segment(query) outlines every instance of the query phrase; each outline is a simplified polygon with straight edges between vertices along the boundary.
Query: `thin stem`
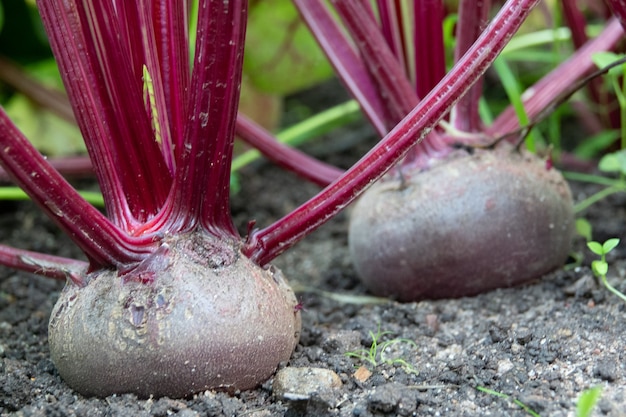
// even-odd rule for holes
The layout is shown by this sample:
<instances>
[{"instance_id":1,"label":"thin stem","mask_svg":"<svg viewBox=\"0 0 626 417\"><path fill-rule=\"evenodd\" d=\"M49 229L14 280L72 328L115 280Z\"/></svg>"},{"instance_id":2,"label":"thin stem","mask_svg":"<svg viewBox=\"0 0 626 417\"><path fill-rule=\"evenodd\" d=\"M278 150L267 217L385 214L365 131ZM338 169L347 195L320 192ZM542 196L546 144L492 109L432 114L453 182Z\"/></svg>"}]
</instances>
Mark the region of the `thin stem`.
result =
<instances>
[{"instance_id":1,"label":"thin stem","mask_svg":"<svg viewBox=\"0 0 626 417\"><path fill-rule=\"evenodd\" d=\"M93 88L103 83L92 65L74 2L67 2L60 0L43 1L39 0L38 7L43 23L46 28L51 46L55 54L68 94L71 98L77 121L92 159L96 175L101 186L108 214L114 223L126 229L131 229L134 221L127 204L118 170L116 154L109 141L113 134L111 130L115 124L112 115L105 110L103 92L98 88Z\"/></svg>"},{"instance_id":2,"label":"thin stem","mask_svg":"<svg viewBox=\"0 0 626 417\"><path fill-rule=\"evenodd\" d=\"M614 16L618 19L625 31L626 29L626 5L623 1L619 0L605 0Z\"/></svg>"},{"instance_id":3,"label":"thin stem","mask_svg":"<svg viewBox=\"0 0 626 417\"><path fill-rule=\"evenodd\" d=\"M384 105L365 65L350 42L333 17L327 5L323 1L294 0L295 5L297 6L302 17L334 68L337 74L351 94L361 106L364 114L380 135L384 136L388 131L384 115Z\"/></svg>"},{"instance_id":4,"label":"thin stem","mask_svg":"<svg viewBox=\"0 0 626 417\"><path fill-rule=\"evenodd\" d=\"M385 105L383 112L386 116L386 125L388 130L399 122L420 101L402 68L387 44L381 32L376 30L377 25L371 16L358 0L332 0L339 15L357 45L365 64L377 86L379 90L379 94Z\"/></svg>"},{"instance_id":5,"label":"thin stem","mask_svg":"<svg viewBox=\"0 0 626 417\"><path fill-rule=\"evenodd\" d=\"M569 91L570 87L579 79L594 69L594 64L591 58L594 53L611 49L623 38L623 32L618 21L612 18L600 35L594 39L588 42L565 61L522 94L528 119L533 120L542 113L553 103L555 98ZM496 137L515 130L519 128L519 122L515 115L515 109L509 105L498 117L491 126L487 129L487 133Z\"/></svg>"},{"instance_id":6,"label":"thin stem","mask_svg":"<svg viewBox=\"0 0 626 417\"><path fill-rule=\"evenodd\" d=\"M28 76L24 70L16 64L3 57L0 57L0 80L26 96L36 104L49 110L64 120L73 123L77 123L66 95L62 92L48 87L35 78Z\"/></svg>"},{"instance_id":7,"label":"thin stem","mask_svg":"<svg viewBox=\"0 0 626 417\"><path fill-rule=\"evenodd\" d=\"M378 90L379 96L385 105L383 110L388 128L392 127L409 113L419 101L418 97L406 74L388 46L381 32L375 29L376 23L366 7L357 0L332 0L339 15L358 47L364 62ZM409 151L403 165L426 163L431 155L447 150L448 144L433 130L419 147L416 147ZM441 23L438 29L441 33Z\"/></svg>"},{"instance_id":8,"label":"thin stem","mask_svg":"<svg viewBox=\"0 0 626 417\"><path fill-rule=\"evenodd\" d=\"M503 56L499 56L494 62L492 67L497 74L512 106L515 111L515 115L520 126L529 126L530 120L525 110L521 92L522 88L519 82L519 78L512 71ZM535 136L533 131L531 131L525 140L527 148L530 152L536 152L535 141Z\"/></svg>"},{"instance_id":9,"label":"thin stem","mask_svg":"<svg viewBox=\"0 0 626 417\"><path fill-rule=\"evenodd\" d=\"M583 46L587 42L588 38L586 31L586 24L584 15L576 3L576 0L562 0L561 5L565 21L570 30L574 47L577 49Z\"/></svg>"},{"instance_id":10,"label":"thin stem","mask_svg":"<svg viewBox=\"0 0 626 417\"><path fill-rule=\"evenodd\" d=\"M441 79L445 74L445 51L443 37L443 27L442 27L444 15L443 2L438 0L434 1L414 1L414 39L413 43L415 64L415 79L417 96L424 97Z\"/></svg>"},{"instance_id":11,"label":"thin stem","mask_svg":"<svg viewBox=\"0 0 626 417\"><path fill-rule=\"evenodd\" d=\"M239 137L254 147L274 163L299 175L310 181L322 186L326 186L342 174L343 170L337 168L317 160L303 153L280 142L256 123L239 113L237 119L236 132Z\"/></svg>"},{"instance_id":12,"label":"thin stem","mask_svg":"<svg viewBox=\"0 0 626 417\"><path fill-rule=\"evenodd\" d=\"M336 128L362 119L362 114L359 105L353 100L340 104L321 112L283 130L276 135L276 139L280 142L291 147L295 147L334 130ZM263 156L257 149L251 149L236 156L233 160L231 170L235 172Z\"/></svg>"},{"instance_id":13,"label":"thin stem","mask_svg":"<svg viewBox=\"0 0 626 417\"><path fill-rule=\"evenodd\" d=\"M374 148L342 176L310 200L286 216L262 230L254 231L249 237L244 249L244 253L263 266L268 262L325 222L359 196L370 184L379 179L434 127L438 122L486 70L516 31L539 0L508 0L486 30L468 51L422 102Z\"/></svg>"},{"instance_id":14,"label":"thin stem","mask_svg":"<svg viewBox=\"0 0 626 417\"><path fill-rule=\"evenodd\" d=\"M456 33L456 45L454 53L455 62L459 60L471 46L481 33L488 22L489 11L491 6L491 0L460 0ZM450 118L452 126L458 130L468 132L477 132L481 130L482 126L479 110L479 102L482 95L483 80L481 77L464 97L452 109Z\"/></svg>"},{"instance_id":15,"label":"thin stem","mask_svg":"<svg viewBox=\"0 0 626 417\"><path fill-rule=\"evenodd\" d=\"M614 178L610 178L603 176L572 171L561 171L565 179L572 181L576 181L609 186L613 186L616 184L616 180Z\"/></svg>"},{"instance_id":16,"label":"thin stem","mask_svg":"<svg viewBox=\"0 0 626 417\"><path fill-rule=\"evenodd\" d=\"M403 18L401 0L377 0L376 3L379 16L381 31L389 48L400 63L404 69L406 74L411 74L410 68L407 62L409 58L406 53L407 51L405 33L401 30L407 25L403 23Z\"/></svg>"},{"instance_id":17,"label":"thin stem","mask_svg":"<svg viewBox=\"0 0 626 417\"><path fill-rule=\"evenodd\" d=\"M574 206L574 213L580 213L582 212L592 205L604 199L613 194L626 190L626 184L620 182L608 187L601 190L588 197Z\"/></svg>"},{"instance_id":18,"label":"thin stem","mask_svg":"<svg viewBox=\"0 0 626 417\"><path fill-rule=\"evenodd\" d=\"M0 265L51 278L62 280L69 280L79 286L84 286L84 281L83 277L88 268L88 264L86 262L19 249L0 244Z\"/></svg>"},{"instance_id":19,"label":"thin stem","mask_svg":"<svg viewBox=\"0 0 626 417\"><path fill-rule=\"evenodd\" d=\"M186 109L183 103L188 103L191 72L189 52L189 12L190 8L188 0L161 0L157 7L153 7L153 13L155 28L155 34L160 65L161 77L164 86L163 93L165 98L173 148L176 153L182 148L184 127L186 120Z\"/></svg>"},{"instance_id":20,"label":"thin stem","mask_svg":"<svg viewBox=\"0 0 626 417\"><path fill-rule=\"evenodd\" d=\"M8 187L2 186L0 189L0 200L9 200L13 201L26 200L30 200L30 198L21 188L17 187ZM86 201L92 205L99 207L104 207L104 202L101 193L92 191L77 191Z\"/></svg>"},{"instance_id":21,"label":"thin stem","mask_svg":"<svg viewBox=\"0 0 626 417\"><path fill-rule=\"evenodd\" d=\"M161 114L161 130L165 140L169 141L168 131L159 97L163 88L155 62L157 58L154 43L153 27L149 18L143 18L148 7L145 0L132 2L117 0L110 2L76 1L80 23L85 35L85 43L92 70L101 75L102 81L98 87L102 88L105 99L104 108L111 112L112 134L109 140L116 152L121 180L130 209L137 220L143 222L157 214L170 190L171 178L159 141L153 129L153 122L158 123L159 116L155 117L154 111L144 98L144 67L154 73L155 84L151 87L156 91L156 112Z\"/></svg>"},{"instance_id":22,"label":"thin stem","mask_svg":"<svg viewBox=\"0 0 626 417\"><path fill-rule=\"evenodd\" d=\"M576 0L562 0L561 5L563 12L564 19L571 32L572 42L576 49L581 48L589 39L587 34L585 16L578 6ZM592 102L599 107L605 107L610 104L607 101L608 97L602 93L603 83L601 79L594 79L589 81L587 88L591 96ZM609 114L607 118L612 119L613 115Z\"/></svg>"},{"instance_id":23,"label":"thin stem","mask_svg":"<svg viewBox=\"0 0 626 417\"><path fill-rule=\"evenodd\" d=\"M49 158L47 160L54 169L60 173L66 178L75 177L93 176L93 169L92 164L88 157L84 156L71 156L69 157L63 157ZM0 167L0 182L7 182L11 180L7 172Z\"/></svg>"},{"instance_id":24,"label":"thin stem","mask_svg":"<svg viewBox=\"0 0 626 417\"><path fill-rule=\"evenodd\" d=\"M626 302L626 296L614 287L608 282L606 274L602 274L601 276L601 280L605 287L615 295L619 297L622 301Z\"/></svg>"},{"instance_id":25,"label":"thin stem","mask_svg":"<svg viewBox=\"0 0 626 417\"><path fill-rule=\"evenodd\" d=\"M57 223L87 255L93 264L103 267L119 267L137 262L151 252L153 244L150 238L134 238L129 236L106 218L101 213L82 198L47 162L14 125L4 111L0 109L0 163L16 182L47 215Z\"/></svg>"},{"instance_id":26,"label":"thin stem","mask_svg":"<svg viewBox=\"0 0 626 417\"><path fill-rule=\"evenodd\" d=\"M159 17L165 7L164 1L155 2L151 0L138 0L139 7L138 14L139 26L142 30L137 39L141 39L142 54L145 62L142 62L143 96L148 120L152 128L151 135L151 142L156 144L160 150L165 165L169 171L168 179L174 175L175 167L173 130L170 121L170 104L177 105L182 109L185 102L167 103L167 93L170 89L178 87L178 83L169 74L164 77L175 86L165 84L159 48L163 46L161 37L169 36L187 50L186 38L181 39L171 36L168 21L164 24ZM167 193L158 202L160 209ZM184 10L185 6L183 1L178 7ZM159 190L169 191L169 187L165 189L159 186ZM165 169L162 165L156 169ZM183 61L183 64L188 65L188 61ZM188 73L190 67L186 66ZM160 171L158 175L163 175Z\"/></svg>"}]
</instances>

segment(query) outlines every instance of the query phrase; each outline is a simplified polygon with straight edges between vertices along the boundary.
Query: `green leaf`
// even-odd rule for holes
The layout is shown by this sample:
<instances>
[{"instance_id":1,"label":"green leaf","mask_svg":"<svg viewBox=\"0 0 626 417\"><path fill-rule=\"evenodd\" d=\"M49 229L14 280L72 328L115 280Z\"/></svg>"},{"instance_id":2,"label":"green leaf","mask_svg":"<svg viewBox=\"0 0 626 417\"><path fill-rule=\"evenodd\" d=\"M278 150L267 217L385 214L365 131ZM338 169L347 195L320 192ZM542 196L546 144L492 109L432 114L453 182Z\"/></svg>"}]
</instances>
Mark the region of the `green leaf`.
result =
<instances>
[{"instance_id":1,"label":"green leaf","mask_svg":"<svg viewBox=\"0 0 626 417\"><path fill-rule=\"evenodd\" d=\"M603 246L603 250L605 254L609 253L612 250L619 244L620 240L621 239L615 238L611 238L604 242Z\"/></svg>"},{"instance_id":2,"label":"green leaf","mask_svg":"<svg viewBox=\"0 0 626 417\"><path fill-rule=\"evenodd\" d=\"M458 14L454 13L451 13L444 18L442 26L443 28L443 32L444 50L449 51L453 51L456 41L455 35L455 31L457 24L458 18Z\"/></svg>"},{"instance_id":3,"label":"green leaf","mask_svg":"<svg viewBox=\"0 0 626 417\"><path fill-rule=\"evenodd\" d=\"M595 135L589 137L574 148L573 153L582 158L594 158L604 151L619 139L621 134L619 130L615 129L611 130L604 130Z\"/></svg>"},{"instance_id":4,"label":"green leaf","mask_svg":"<svg viewBox=\"0 0 626 417\"><path fill-rule=\"evenodd\" d=\"M602 393L602 387L596 386L597 387L590 388L582 392L578 400L576 410L576 417L587 417L591 416L591 412L600 398Z\"/></svg>"},{"instance_id":5,"label":"green leaf","mask_svg":"<svg viewBox=\"0 0 626 417\"><path fill-rule=\"evenodd\" d=\"M602 157L598 165L600 170L606 172L617 172L626 173L626 148L606 155Z\"/></svg>"},{"instance_id":6,"label":"green leaf","mask_svg":"<svg viewBox=\"0 0 626 417\"><path fill-rule=\"evenodd\" d=\"M81 134L76 125L71 124L51 113L41 108L34 105L25 97L21 95L15 95L5 104L5 109L10 118L30 140L37 149L47 156L59 156L80 154L86 152L84 142Z\"/></svg>"},{"instance_id":7,"label":"green leaf","mask_svg":"<svg viewBox=\"0 0 626 417\"><path fill-rule=\"evenodd\" d=\"M603 247L600 243L593 241L589 241L591 242L587 242L587 245L590 250L594 253L601 256L604 255Z\"/></svg>"},{"instance_id":8,"label":"green leaf","mask_svg":"<svg viewBox=\"0 0 626 417\"><path fill-rule=\"evenodd\" d=\"M592 55L592 59L595 65L600 69L604 68L616 61L620 59L624 58L625 54L617 54L612 52L604 51L602 52L597 52ZM622 65L616 67L611 69L608 73L612 76L620 76L623 70Z\"/></svg>"},{"instance_id":9,"label":"green leaf","mask_svg":"<svg viewBox=\"0 0 626 417\"><path fill-rule=\"evenodd\" d=\"M293 5L289 0L265 0L251 3L246 36L246 50L244 58L244 76L260 91L280 95L285 95L314 85L325 79L329 79L333 74L332 68Z\"/></svg>"},{"instance_id":10,"label":"green leaf","mask_svg":"<svg viewBox=\"0 0 626 417\"><path fill-rule=\"evenodd\" d=\"M594 273L598 276L606 276L606 275L608 271L608 264L604 261L598 260L596 260L592 262L592 269Z\"/></svg>"},{"instance_id":11,"label":"green leaf","mask_svg":"<svg viewBox=\"0 0 626 417\"><path fill-rule=\"evenodd\" d=\"M582 218L577 218L575 224L576 230L578 234L585 238L587 242L591 241L592 237L592 227L591 225L586 219Z\"/></svg>"},{"instance_id":12,"label":"green leaf","mask_svg":"<svg viewBox=\"0 0 626 417\"><path fill-rule=\"evenodd\" d=\"M236 172L231 172L230 181L230 193L234 195L238 193L240 191L241 187L239 177Z\"/></svg>"}]
</instances>

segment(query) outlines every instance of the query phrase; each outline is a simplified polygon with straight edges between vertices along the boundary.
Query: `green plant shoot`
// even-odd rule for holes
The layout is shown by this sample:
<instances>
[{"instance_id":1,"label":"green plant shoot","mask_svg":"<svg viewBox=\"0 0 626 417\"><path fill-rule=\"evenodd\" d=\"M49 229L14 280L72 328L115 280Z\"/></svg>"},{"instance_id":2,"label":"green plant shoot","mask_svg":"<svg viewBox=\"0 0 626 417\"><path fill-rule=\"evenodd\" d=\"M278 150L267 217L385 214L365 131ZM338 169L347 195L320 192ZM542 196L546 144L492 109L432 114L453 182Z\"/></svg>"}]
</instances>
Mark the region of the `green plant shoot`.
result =
<instances>
[{"instance_id":1,"label":"green plant shoot","mask_svg":"<svg viewBox=\"0 0 626 417\"><path fill-rule=\"evenodd\" d=\"M385 351L393 345L401 343L405 343L410 345L413 347L417 347L415 343L412 340L404 338L395 338L381 343L381 339L382 337L391 333L390 331L381 331L379 324L376 334L369 330L369 334L372 339L372 343L369 349L361 349L356 351L346 352L345 355L349 357L353 357L359 359L364 362L369 363L372 367L376 367L382 364L387 364L392 365L399 364L408 373L418 374L418 370L404 359L400 358L390 358L386 356Z\"/></svg>"},{"instance_id":2,"label":"green plant shoot","mask_svg":"<svg viewBox=\"0 0 626 417\"><path fill-rule=\"evenodd\" d=\"M600 398L602 393L602 387L596 386L586 390L582 392L578 400L576 410L576 417L590 417L594 407Z\"/></svg>"},{"instance_id":3,"label":"green plant shoot","mask_svg":"<svg viewBox=\"0 0 626 417\"><path fill-rule=\"evenodd\" d=\"M595 255L601 256L599 260L594 260L591 265L594 275L600 279L603 284L607 289L626 302L626 295L625 295L611 285L606 278L609 266L606 260L606 255L619 245L620 239L616 238L606 240L603 244L595 241L586 242L588 247Z\"/></svg>"},{"instance_id":4,"label":"green plant shoot","mask_svg":"<svg viewBox=\"0 0 626 417\"><path fill-rule=\"evenodd\" d=\"M479 391L501 398L506 399L510 399L514 403L520 407L528 414L533 417L541 417L539 414L521 401L506 394L481 386L477 386L476 389Z\"/></svg>"},{"instance_id":5,"label":"green plant shoot","mask_svg":"<svg viewBox=\"0 0 626 417\"><path fill-rule=\"evenodd\" d=\"M150 114L156 142L160 144L162 143L161 128L158 119L158 115L155 95L153 83L151 76L148 70L146 65L143 65L143 89L146 102L146 106L148 106L150 110Z\"/></svg>"},{"instance_id":6,"label":"green plant shoot","mask_svg":"<svg viewBox=\"0 0 626 417\"><path fill-rule=\"evenodd\" d=\"M610 70L607 74L607 78L618 101L620 109L621 139L621 147L622 149L626 148L626 65L620 65ZM598 52L593 55L592 59L598 68L603 68L620 59L624 58L625 54L618 54L611 52Z\"/></svg>"}]
</instances>

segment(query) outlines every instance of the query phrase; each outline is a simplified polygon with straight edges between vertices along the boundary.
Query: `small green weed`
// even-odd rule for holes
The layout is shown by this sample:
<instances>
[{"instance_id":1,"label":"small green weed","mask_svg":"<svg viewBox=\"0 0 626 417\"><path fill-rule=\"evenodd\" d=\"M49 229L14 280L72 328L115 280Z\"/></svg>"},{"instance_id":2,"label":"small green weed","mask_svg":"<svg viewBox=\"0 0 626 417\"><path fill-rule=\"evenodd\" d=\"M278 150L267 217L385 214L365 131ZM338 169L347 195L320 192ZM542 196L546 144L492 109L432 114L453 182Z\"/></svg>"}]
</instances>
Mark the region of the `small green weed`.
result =
<instances>
[{"instance_id":1,"label":"small green weed","mask_svg":"<svg viewBox=\"0 0 626 417\"><path fill-rule=\"evenodd\" d=\"M598 386L587 389L582 392L578 399L576 407L576 417L590 417L593 409L601 396L602 388ZM506 394L481 386L477 386L476 390L501 398L510 400L515 404L522 408L522 410L532 417L541 417L540 414L535 411L521 401Z\"/></svg>"},{"instance_id":2,"label":"small green weed","mask_svg":"<svg viewBox=\"0 0 626 417\"><path fill-rule=\"evenodd\" d=\"M610 284L607 279L606 276L609 267L605 256L619 244L620 239L612 238L601 244L595 241L586 242L588 247L594 254L601 256L599 260L594 260L591 265L594 275L599 278L605 287L614 294L626 302L626 296Z\"/></svg>"},{"instance_id":3,"label":"small green weed","mask_svg":"<svg viewBox=\"0 0 626 417\"><path fill-rule=\"evenodd\" d=\"M578 400L576 410L576 417L590 417L593 409L600 398L602 393L602 389L599 385L588 389L582 392Z\"/></svg>"},{"instance_id":4,"label":"small green weed","mask_svg":"<svg viewBox=\"0 0 626 417\"><path fill-rule=\"evenodd\" d=\"M381 343L381 339L386 335L392 334L390 331L381 331L380 324L376 333L369 331L369 334L372 340L372 343L369 349L362 349L355 351L346 352L345 355L349 357L353 357L371 365L372 367L376 367L382 364L399 365L407 372L417 374L418 370L404 359L400 358L391 358L386 356L385 351L393 345L401 343L406 343L413 347L418 347L412 340L404 338L395 338Z\"/></svg>"},{"instance_id":5,"label":"small green weed","mask_svg":"<svg viewBox=\"0 0 626 417\"><path fill-rule=\"evenodd\" d=\"M542 417L538 413L533 410L528 406L521 401L506 394L481 386L477 386L476 389L479 391L501 398L511 400L515 404L522 408L526 413L533 417Z\"/></svg>"}]
</instances>

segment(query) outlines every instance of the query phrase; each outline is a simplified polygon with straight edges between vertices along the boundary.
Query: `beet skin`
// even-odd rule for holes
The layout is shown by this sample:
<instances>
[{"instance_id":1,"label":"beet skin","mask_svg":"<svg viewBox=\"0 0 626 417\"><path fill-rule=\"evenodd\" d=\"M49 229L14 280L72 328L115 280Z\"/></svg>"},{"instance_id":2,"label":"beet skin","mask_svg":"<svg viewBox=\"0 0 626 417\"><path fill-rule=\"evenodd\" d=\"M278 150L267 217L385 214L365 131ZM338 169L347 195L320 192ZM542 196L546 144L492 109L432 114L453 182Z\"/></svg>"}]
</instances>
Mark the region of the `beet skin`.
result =
<instances>
[{"instance_id":1,"label":"beet skin","mask_svg":"<svg viewBox=\"0 0 626 417\"><path fill-rule=\"evenodd\" d=\"M280 363L289 359L298 341L301 328L300 315L295 296L278 270L261 268L240 253L238 242L224 242L200 231L165 240L157 252L131 271L121 276L113 271L99 271L88 275L88 283L82 289L70 283L66 286L53 310L49 326L49 341L52 359L63 379L74 389L85 395L104 396L129 392L143 397L156 396L182 397L209 389L219 389L231 391L250 389L268 379Z\"/></svg>"},{"instance_id":2,"label":"beet skin","mask_svg":"<svg viewBox=\"0 0 626 417\"><path fill-rule=\"evenodd\" d=\"M468 296L500 287L509 287L533 280L561 266L567 258L574 229L573 203L569 187L559 172L546 166L546 162L525 151L519 152L504 144L492 151L477 150L473 153L452 156L426 171L402 178L387 179L373 185L356 204L352 213L349 234L350 251L357 272L371 292L403 301Z\"/></svg>"}]
</instances>

